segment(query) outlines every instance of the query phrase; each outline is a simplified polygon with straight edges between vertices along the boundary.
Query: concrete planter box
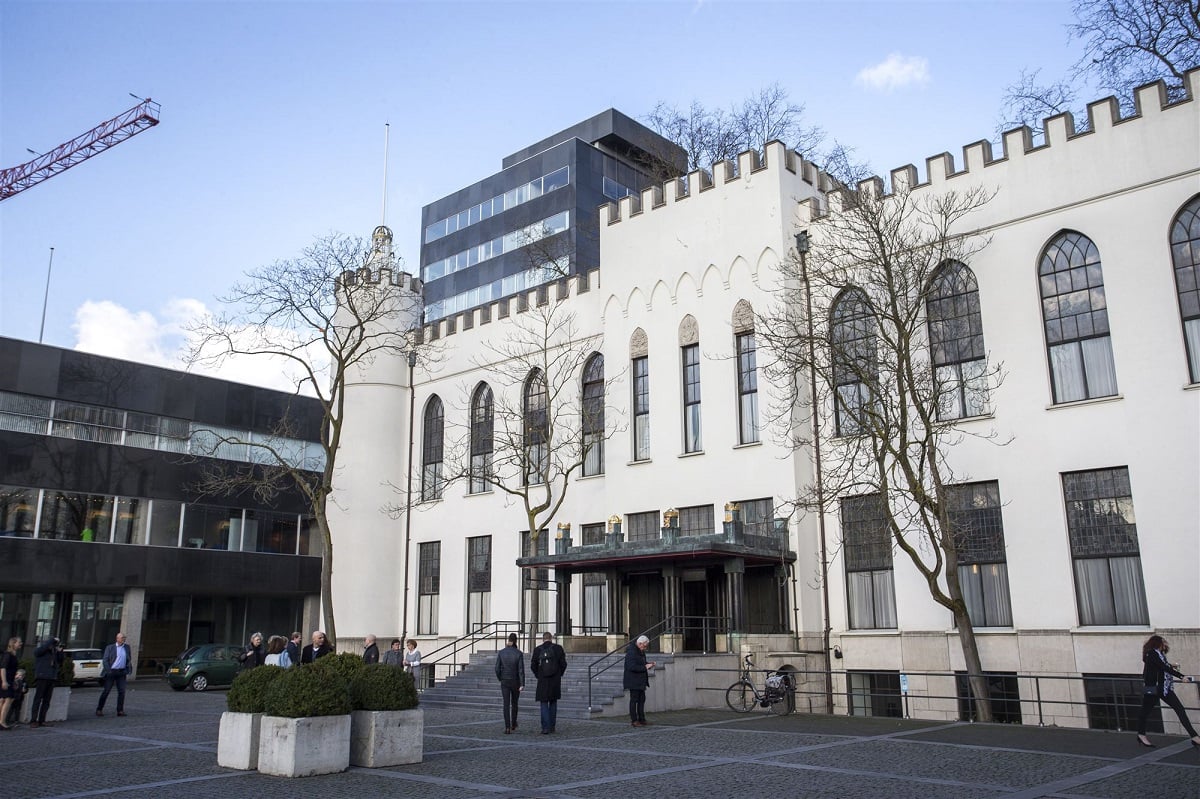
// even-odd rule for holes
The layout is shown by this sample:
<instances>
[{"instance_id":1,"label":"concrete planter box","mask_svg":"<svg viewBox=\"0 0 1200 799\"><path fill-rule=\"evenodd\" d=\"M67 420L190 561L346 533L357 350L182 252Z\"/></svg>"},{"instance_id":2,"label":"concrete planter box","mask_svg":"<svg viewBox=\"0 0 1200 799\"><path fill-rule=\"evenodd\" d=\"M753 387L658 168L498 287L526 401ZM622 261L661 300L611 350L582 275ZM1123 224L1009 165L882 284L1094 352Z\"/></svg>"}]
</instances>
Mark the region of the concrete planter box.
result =
<instances>
[{"instance_id":1,"label":"concrete planter box","mask_svg":"<svg viewBox=\"0 0 1200 799\"><path fill-rule=\"evenodd\" d=\"M343 772L349 767L351 719L350 715L300 718L287 718L264 715L260 728L258 759L258 771L265 774L288 777L302 777Z\"/></svg>"},{"instance_id":2,"label":"concrete planter box","mask_svg":"<svg viewBox=\"0 0 1200 799\"><path fill-rule=\"evenodd\" d=\"M423 708L416 708L402 711L356 711L351 714L350 761L351 765L372 768L418 763L423 760Z\"/></svg>"},{"instance_id":3,"label":"concrete planter box","mask_svg":"<svg viewBox=\"0 0 1200 799\"><path fill-rule=\"evenodd\" d=\"M66 686L55 686L45 720L49 722L67 721L71 694L71 688ZM32 712L37 689L31 685L30 689L23 702L19 722L27 724L32 720Z\"/></svg>"},{"instance_id":4,"label":"concrete planter box","mask_svg":"<svg viewBox=\"0 0 1200 799\"><path fill-rule=\"evenodd\" d=\"M224 712L220 718L217 765L229 768L243 770L255 770L258 765L261 723L264 713Z\"/></svg>"}]
</instances>

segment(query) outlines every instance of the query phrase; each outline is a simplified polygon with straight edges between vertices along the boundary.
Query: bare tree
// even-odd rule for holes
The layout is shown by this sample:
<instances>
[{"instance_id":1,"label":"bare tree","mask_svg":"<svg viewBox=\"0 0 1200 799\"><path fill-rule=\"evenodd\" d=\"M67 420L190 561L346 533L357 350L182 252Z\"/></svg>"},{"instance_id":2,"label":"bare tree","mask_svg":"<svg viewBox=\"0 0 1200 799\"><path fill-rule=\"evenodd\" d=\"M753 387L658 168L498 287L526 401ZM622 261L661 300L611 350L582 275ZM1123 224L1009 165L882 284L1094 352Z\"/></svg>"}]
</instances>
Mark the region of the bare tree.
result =
<instances>
[{"instance_id":1,"label":"bare tree","mask_svg":"<svg viewBox=\"0 0 1200 799\"><path fill-rule=\"evenodd\" d=\"M249 447L256 466L213 468L198 488L207 493L230 494L245 491L266 502L285 489L298 489L307 501L321 539L323 557L321 583L325 628L331 643L336 642L336 619L332 599L333 539L326 507L338 476L337 461L345 416L345 389L358 370L369 368L377 358L402 357L415 350L412 326L419 317L419 295L380 279L380 269L399 269L391 253L391 231L377 227L372 246L358 238L333 234L320 237L298 257L253 270L222 299L228 310L198 321L192 329L195 343L190 352L190 363L217 365L232 357L254 356L264 360L264 365L282 369L294 379L297 394L314 395L321 409L320 444L322 459L304 459L295 447L301 433L293 417L285 415L270 436L247 439L212 430L210 445L213 450L230 443Z\"/></svg>"},{"instance_id":2,"label":"bare tree","mask_svg":"<svg viewBox=\"0 0 1200 799\"><path fill-rule=\"evenodd\" d=\"M1183 81L1185 72L1200 65L1200 0L1075 0L1073 10L1075 21L1068 26L1071 38L1082 42L1083 52L1063 80L1046 84L1037 84L1038 70L1023 70L1017 82L1006 88L1002 103L1001 131L1023 124L1039 130L1042 118L1071 110L1082 87L1090 83L1117 96L1124 108L1131 108L1134 88L1159 80L1165 80L1169 97L1177 99L1185 93Z\"/></svg>"},{"instance_id":3,"label":"bare tree","mask_svg":"<svg viewBox=\"0 0 1200 799\"><path fill-rule=\"evenodd\" d=\"M819 127L803 125L804 105L790 102L787 91L776 83L762 89L726 111L719 108L708 108L694 100L686 110L660 101L644 119L647 125L664 137L680 145L687 153L690 169L708 169L718 161L735 160L739 152L761 148L767 141L778 140L807 157L812 157L824 139L824 133Z\"/></svg>"},{"instance_id":4,"label":"bare tree","mask_svg":"<svg viewBox=\"0 0 1200 799\"><path fill-rule=\"evenodd\" d=\"M890 546L904 553L926 582L931 597L953 614L980 720L991 720L988 690L958 572L961 551L969 533L955 507L954 484L962 479L951 466L952 450L967 434L956 425L966 406L984 404L1003 376L1000 367L989 362L980 337L971 335L970 319L958 316L932 321L928 303L943 296L946 277L986 247L987 238L968 229L971 215L990 201L992 194L980 188L937 194L903 191L883 196L881 180L875 179L841 192L846 205L814 225L811 251L798 239L798 254L785 262L777 298L759 324L769 355L763 368L782 393L776 399L775 424L792 447L814 448L822 477L802 489L796 503L800 512L831 513L847 500L869 505L883 555ZM945 358L930 355L962 340L970 344L971 369L941 368Z\"/></svg>"}]
</instances>

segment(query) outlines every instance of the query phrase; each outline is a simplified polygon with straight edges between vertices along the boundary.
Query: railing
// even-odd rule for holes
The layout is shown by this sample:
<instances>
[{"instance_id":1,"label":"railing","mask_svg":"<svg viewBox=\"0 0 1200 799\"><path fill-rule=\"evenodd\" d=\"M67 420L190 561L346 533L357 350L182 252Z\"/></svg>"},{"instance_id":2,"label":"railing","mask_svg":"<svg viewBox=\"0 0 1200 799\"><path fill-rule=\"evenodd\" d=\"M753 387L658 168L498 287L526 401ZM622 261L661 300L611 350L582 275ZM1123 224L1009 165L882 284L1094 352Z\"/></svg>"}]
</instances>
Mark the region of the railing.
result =
<instances>
[{"instance_id":1,"label":"railing","mask_svg":"<svg viewBox=\"0 0 1200 799\"><path fill-rule=\"evenodd\" d=\"M657 624L637 634L631 636L629 641L599 657L588 665L588 707L590 711L594 707L592 690L594 682L599 676L615 666L624 664L624 654L629 644L643 635L652 640L663 635L684 635L689 631L700 630L707 642L709 634L714 636L720 632L727 632L728 620L720 617L704 616L681 616L669 616Z\"/></svg>"},{"instance_id":2,"label":"railing","mask_svg":"<svg viewBox=\"0 0 1200 799\"><path fill-rule=\"evenodd\" d=\"M480 644L486 642L501 643L490 648L496 651L505 643L508 635L515 632L519 638L524 637L525 625L518 621L494 621L477 626L473 631L428 653L422 655L423 680L430 684L437 682L438 667L442 667L445 672L441 678L442 682L467 665L470 655L477 651ZM428 667L427 678L424 671ZM460 656L465 652L465 658Z\"/></svg>"},{"instance_id":3,"label":"railing","mask_svg":"<svg viewBox=\"0 0 1200 799\"><path fill-rule=\"evenodd\" d=\"M1087 720L1089 729L1131 730L1135 728L1141 705L1142 675L1073 676L986 672L981 675L991 683L990 700L994 721L1018 724L1032 723L1034 716L1038 726L1059 724L1054 719L1066 716ZM845 702L844 715L872 715L911 718L911 704L956 703L960 720L975 721L976 712L971 695L957 690L953 695L926 690L902 690L901 674L897 671L837 670L831 673L840 687L834 690ZM808 713L821 714L825 705L824 670L788 669L799 679L795 692L798 705L803 697L817 697L817 702L809 702ZM954 679L957 685L968 677L965 672L906 671L903 675L908 683L928 684L927 678ZM741 675L742 669L698 668L696 673L726 673L734 683ZM1197 686L1177 683L1178 691L1188 703ZM1161 714L1156 718L1153 711L1148 725L1151 732L1162 732ZM726 691L726 685L697 686L698 691ZM1084 708L1084 714L1055 712L1066 708ZM1200 711L1200 707L1184 705L1189 714ZM860 687L851 686L851 676L859 678ZM880 683L893 683L882 690Z\"/></svg>"}]
</instances>

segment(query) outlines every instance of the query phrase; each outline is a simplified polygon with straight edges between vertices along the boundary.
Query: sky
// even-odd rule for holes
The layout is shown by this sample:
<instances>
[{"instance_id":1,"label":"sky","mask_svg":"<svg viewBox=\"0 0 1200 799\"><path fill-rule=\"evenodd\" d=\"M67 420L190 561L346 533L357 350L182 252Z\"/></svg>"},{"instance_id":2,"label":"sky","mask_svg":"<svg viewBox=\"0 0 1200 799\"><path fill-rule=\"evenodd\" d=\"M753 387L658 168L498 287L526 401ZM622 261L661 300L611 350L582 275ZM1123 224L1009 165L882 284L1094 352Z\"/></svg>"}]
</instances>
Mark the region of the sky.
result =
<instances>
[{"instance_id":1,"label":"sky","mask_svg":"<svg viewBox=\"0 0 1200 799\"><path fill-rule=\"evenodd\" d=\"M189 319L220 308L220 299L248 270L294 256L322 234L367 236L382 220L394 230L397 251L411 272L419 265L420 207L499 171L502 157L612 106L640 120L659 102L727 108L775 83L805 107L805 117L885 176L895 168L947 151L960 163L963 145L995 137L1002 95L1023 69L1041 69L1046 80L1061 78L1078 56L1079 43L1068 39L1071 8L1068 0L921 2L736 2L655 0L590 2L68 2L0 0L0 169L16 166L123 112L147 96L162 104L160 124L0 204L0 335L178 368ZM227 379L282 387L259 367L234 364L220 374Z\"/></svg>"}]
</instances>

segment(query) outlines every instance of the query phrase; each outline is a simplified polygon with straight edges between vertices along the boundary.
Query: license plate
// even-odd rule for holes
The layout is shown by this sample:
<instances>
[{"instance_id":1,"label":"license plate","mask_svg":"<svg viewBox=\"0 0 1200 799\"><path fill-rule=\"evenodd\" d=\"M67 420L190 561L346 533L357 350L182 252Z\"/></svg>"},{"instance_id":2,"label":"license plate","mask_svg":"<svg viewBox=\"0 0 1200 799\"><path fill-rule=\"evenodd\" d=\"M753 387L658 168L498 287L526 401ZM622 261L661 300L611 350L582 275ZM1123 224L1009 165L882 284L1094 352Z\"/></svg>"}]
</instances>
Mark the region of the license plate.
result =
<instances>
[{"instance_id":1,"label":"license plate","mask_svg":"<svg viewBox=\"0 0 1200 799\"><path fill-rule=\"evenodd\" d=\"M181 669L177 668L171 668L170 670L169 668L169 673L174 674L180 673Z\"/></svg>"},{"instance_id":2,"label":"license plate","mask_svg":"<svg viewBox=\"0 0 1200 799\"><path fill-rule=\"evenodd\" d=\"M94 668L100 666L100 662L84 662L79 665L86 668Z\"/></svg>"}]
</instances>

